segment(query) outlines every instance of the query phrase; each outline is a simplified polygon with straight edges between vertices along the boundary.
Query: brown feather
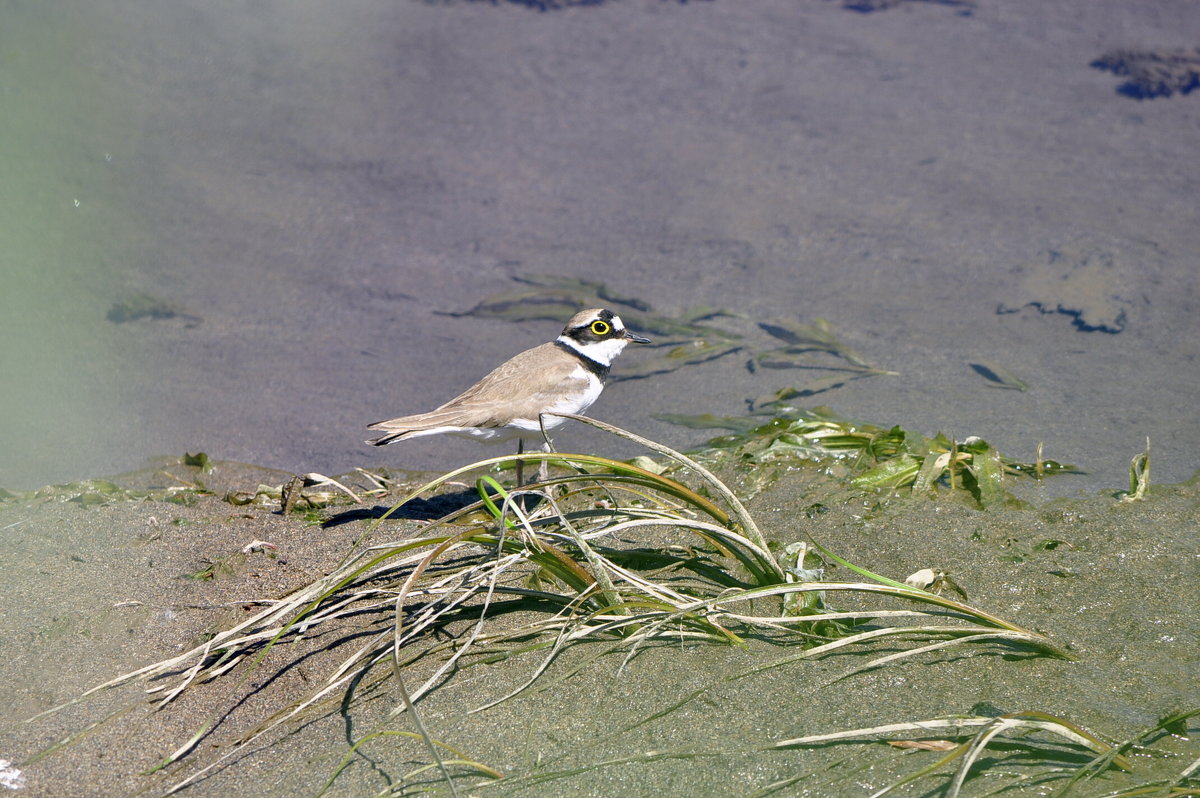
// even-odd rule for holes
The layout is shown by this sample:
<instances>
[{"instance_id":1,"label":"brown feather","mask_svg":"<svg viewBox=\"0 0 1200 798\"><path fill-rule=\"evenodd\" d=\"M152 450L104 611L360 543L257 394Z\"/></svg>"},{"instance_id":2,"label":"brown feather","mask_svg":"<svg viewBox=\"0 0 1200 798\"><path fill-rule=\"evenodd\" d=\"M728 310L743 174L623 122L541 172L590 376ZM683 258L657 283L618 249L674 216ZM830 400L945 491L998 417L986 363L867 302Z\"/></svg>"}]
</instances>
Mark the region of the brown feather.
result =
<instances>
[{"instance_id":1,"label":"brown feather","mask_svg":"<svg viewBox=\"0 0 1200 798\"><path fill-rule=\"evenodd\" d=\"M581 389L587 385L587 378L572 379L572 375L580 368L580 361L551 342L520 353L499 366L461 394L430 412L391 419L370 424L367 428L396 433L385 437L394 440L407 433L447 426L462 427L502 427L515 418L536 419L539 413L556 400L564 390L577 386ZM518 403L512 402L515 395L525 397Z\"/></svg>"}]
</instances>

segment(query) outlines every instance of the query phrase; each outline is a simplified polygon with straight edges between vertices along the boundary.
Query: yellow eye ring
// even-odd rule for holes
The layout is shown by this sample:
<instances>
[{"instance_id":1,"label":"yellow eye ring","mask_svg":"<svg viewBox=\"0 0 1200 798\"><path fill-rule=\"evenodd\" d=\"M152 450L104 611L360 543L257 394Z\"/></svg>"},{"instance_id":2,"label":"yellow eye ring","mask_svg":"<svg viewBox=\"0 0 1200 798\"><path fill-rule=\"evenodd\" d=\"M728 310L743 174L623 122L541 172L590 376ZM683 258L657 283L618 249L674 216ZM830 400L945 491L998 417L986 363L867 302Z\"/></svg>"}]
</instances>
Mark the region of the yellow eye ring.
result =
<instances>
[{"instance_id":1,"label":"yellow eye ring","mask_svg":"<svg viewBox=\"0 0 1200 798\"><path fill-rule=\"evenodd\" d=\"M590 326L591 332L599 336L603 336L607 335L611 332L612 328L610 324L602 320L595 320Z\"/></svg>"}]
</instances>

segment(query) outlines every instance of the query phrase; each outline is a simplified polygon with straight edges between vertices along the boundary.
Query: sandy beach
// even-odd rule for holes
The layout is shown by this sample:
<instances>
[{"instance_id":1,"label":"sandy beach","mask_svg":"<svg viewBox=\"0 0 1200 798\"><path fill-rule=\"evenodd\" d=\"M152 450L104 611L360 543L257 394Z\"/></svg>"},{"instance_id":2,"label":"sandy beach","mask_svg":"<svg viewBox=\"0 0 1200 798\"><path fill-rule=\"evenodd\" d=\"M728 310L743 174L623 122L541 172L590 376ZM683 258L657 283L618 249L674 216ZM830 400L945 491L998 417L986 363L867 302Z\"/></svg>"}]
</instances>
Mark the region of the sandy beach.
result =
<instances>
[{"instance_id":1,"label":"sandy beach","mask_svg":"<svg viewBox=\"0 0 1200 798\"><path fill-rule=\"evenodd\" d=\"M457 771L462 795L703 795L781 793L849 796L866 794L933 762L936 753L904 753L868 739L837 745L770 750L773 744L801 736L931 718L1037 712L1063 718L1115 743L1151 728L1162 716L1194 706L1198 628L1190 600L1196 574L1194 531L1197 485L1160 486L1144 502L1121 503L1112 495L981 509L944 489L936 499L885 498L847 488L844 481L801 469L783 477L749 504L767 536L784 545L811 533L852 562L897 579L923 567L944 569L978 606L1043 634L1075 660L1065 661L1013 646L985 644L861 671L866 660L904 646L866 646L808 661L793 661L798 649L751 636L743 647L665 640L626 662L601 641L568 647L530 690L481 713L470 712L526 683L543 663L539 653L459 667L419 704L429 734L507 776L501 781ZM26 720L119 675L182 652L324 574L357 546L411 537L431 508L420 501L363 540L388 497L307 514L282 515L271 503L236 506L221 497L249 493L286 475L225 462L207 475L179 463L117 479L129 493L84 501L85 489L0 502L0 528L18 549L36 554L11 561L4 586L0 670L8 704L0 729L4 757L20 768L20 795L95 796L158 794L235 751L196 781L184 794L274 796L316 794L336 775L329 795L369 795L422 784L446 793L434 774L402 779L430 760L419 742L408 737L376 738L348 757L351 744L380 729L412 733L408 717L386 718L399 701L393 688L360 686L352 700L290 723L238 752L234 743L256 724L310 693L366 635L387 627L389 612L364 613L303 640L279 646L262 662L195 686L157 712L142 689L175 683L172 678L105 691L47 717ZM972 796L1005 785L1007 795L1037 795L1064 782L1086 758L1078 747L1056 758L1051 744L1038 756L997 756L989 775L967 784ZM1134 773L1107 772L1081 795L1173 778L1196 753L1194 738L1156 734L1148 751L1133 750ZM163 499L167 477L203 483L212 494L182 504ZM148 771L210 723L215 725L182 762L150 775ZM441 661L436 657L405 672L415 685ZM838 568L827 576L835 581L855 576Z\"/></svg>"},{"instance_id":2,"label":"sandy beach","mask_svg":"<svg viewBox=\"0 0 1200 798\"><path fill-rule=\"evenodd\" d=\"M251 10L236 2L145 7L137 0L105 0L47 16L33 3L10 7L1 40L9 132L1 145L17 168L2 190L12 211L4 269L1 487L23 489L139 469L152 457L190 451L297 472L343 473L361 465L444 470L475 455L469 443L432 440L375 453L361 447L366 423L437 406L508 356L556 335L564 319L527 324L457 316L491 295L520 291L519 275L546 274L593 281L671 317L702 305L738 314L749 344L759 322L828 319L841 340L894 377L853 381L810 398L849 418L959 436L980 435L1011 455L1029 457L1042 440L1050 457L1085 468L1065 491L1087 493L1120 482L1129 459L1151 436L1162 481L1187 480L1199 465L1200 426L1195 424L1198 230L1194 215L1197 94L1131 97L1131 77L1091 65L1112 52L1189 53L1200 38L1200 23L1187 5L1170 2L748 2L641 0L538 9L512 2L291 3ZM682 449L708 438L655 420L662 412L743 414L748 399L829 377L829 370L751 368L747 351L611 390L593 412ZM999 391L970 364L997 363L1030 388ZM584 434L565 443L583 451L599 441Z\"/></svg>"}]
</instances>

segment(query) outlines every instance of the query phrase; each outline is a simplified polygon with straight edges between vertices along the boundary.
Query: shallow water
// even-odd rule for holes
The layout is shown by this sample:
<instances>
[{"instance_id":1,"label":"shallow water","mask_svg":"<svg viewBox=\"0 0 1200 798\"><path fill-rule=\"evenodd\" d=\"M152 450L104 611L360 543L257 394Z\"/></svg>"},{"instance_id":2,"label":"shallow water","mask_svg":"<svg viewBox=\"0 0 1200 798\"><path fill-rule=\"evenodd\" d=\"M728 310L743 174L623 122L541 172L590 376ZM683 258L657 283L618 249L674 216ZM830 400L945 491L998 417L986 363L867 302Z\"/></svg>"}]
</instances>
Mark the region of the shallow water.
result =
<instances>
[{"instance_id":1,"label":"shallow water","mask_svg":"<svg viewBox=\"0 0 1200 798\"><path fill-rule=\"evenodd\" d=\"M811 398L851 418L987 439L1009 455L1031 460L1035 446L1088 472L1050 488L1062 494L1123 487L1129 460L1152 438L1155 481L1186 479L1200 463L1200 425L1195 424L1197 281L1195 204L1200 107L1196 94L1140 101L1119 92L1120 78L1087 66L1108 49L1194 46L1200 19L1179 3L905 3L864 15L835 3L611 3L540 13L515 3L352 2L172 3L105 0L60 13L34 3L10 3L0 45L0 86L7 103L5 147L20 169L0 190L13 214L6 248L0 486L21 488L137 468L150 456L195 451L296 471L341 472L362 464L442 469L483 454L472 442L423 440L377 452L361 445L365 423L438 405L507 356L556 334L556 322L518 324L444 316L515 285L518 273L553 273L599 280L668 314L704 303L758 319L826 317L846 343L898 376L859 380ZM652 420L656 412L741 414L748 398L813 379L811 372L749 370L739 355L670 374L611 386L592 413L683 448L707 436ZM147 294L179 313L118 323L107 318L114 305ZM969 364L994 361L1031 386L1027 392L993 389ZM612 447L606 440L576 429L559 434L563 448Z\"/></svg>"}]
</instances>

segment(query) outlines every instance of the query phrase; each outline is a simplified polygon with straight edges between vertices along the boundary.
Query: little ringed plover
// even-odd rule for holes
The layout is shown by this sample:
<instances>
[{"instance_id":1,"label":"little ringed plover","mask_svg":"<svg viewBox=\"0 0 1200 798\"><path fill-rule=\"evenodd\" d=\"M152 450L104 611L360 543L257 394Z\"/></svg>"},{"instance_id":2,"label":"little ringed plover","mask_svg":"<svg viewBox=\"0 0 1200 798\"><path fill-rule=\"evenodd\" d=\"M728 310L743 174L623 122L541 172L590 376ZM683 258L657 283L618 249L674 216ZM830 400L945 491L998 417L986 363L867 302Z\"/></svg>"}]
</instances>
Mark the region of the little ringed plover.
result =
<instances>
[{"instance_id":1,"label":"little ringed plover","mask_svg":"<svg viewBox=\"0 0 1200 798\"><path fill-rule=\"evenodd\" d=\"M496 442L517 439L521 453L526 442L542 441L542 430L559 426L565 418L540 415L547 412L581 414L600 396L612 362L629 342L645 344L650 340L627 331L619 316L606 309L586 309L572 316L557 339L520 353L497 367L466 391L430 412L372 423L367 427L385 434L366 442L378 446L427 435L447 434Z\"/></svg>"}]
</instances>

